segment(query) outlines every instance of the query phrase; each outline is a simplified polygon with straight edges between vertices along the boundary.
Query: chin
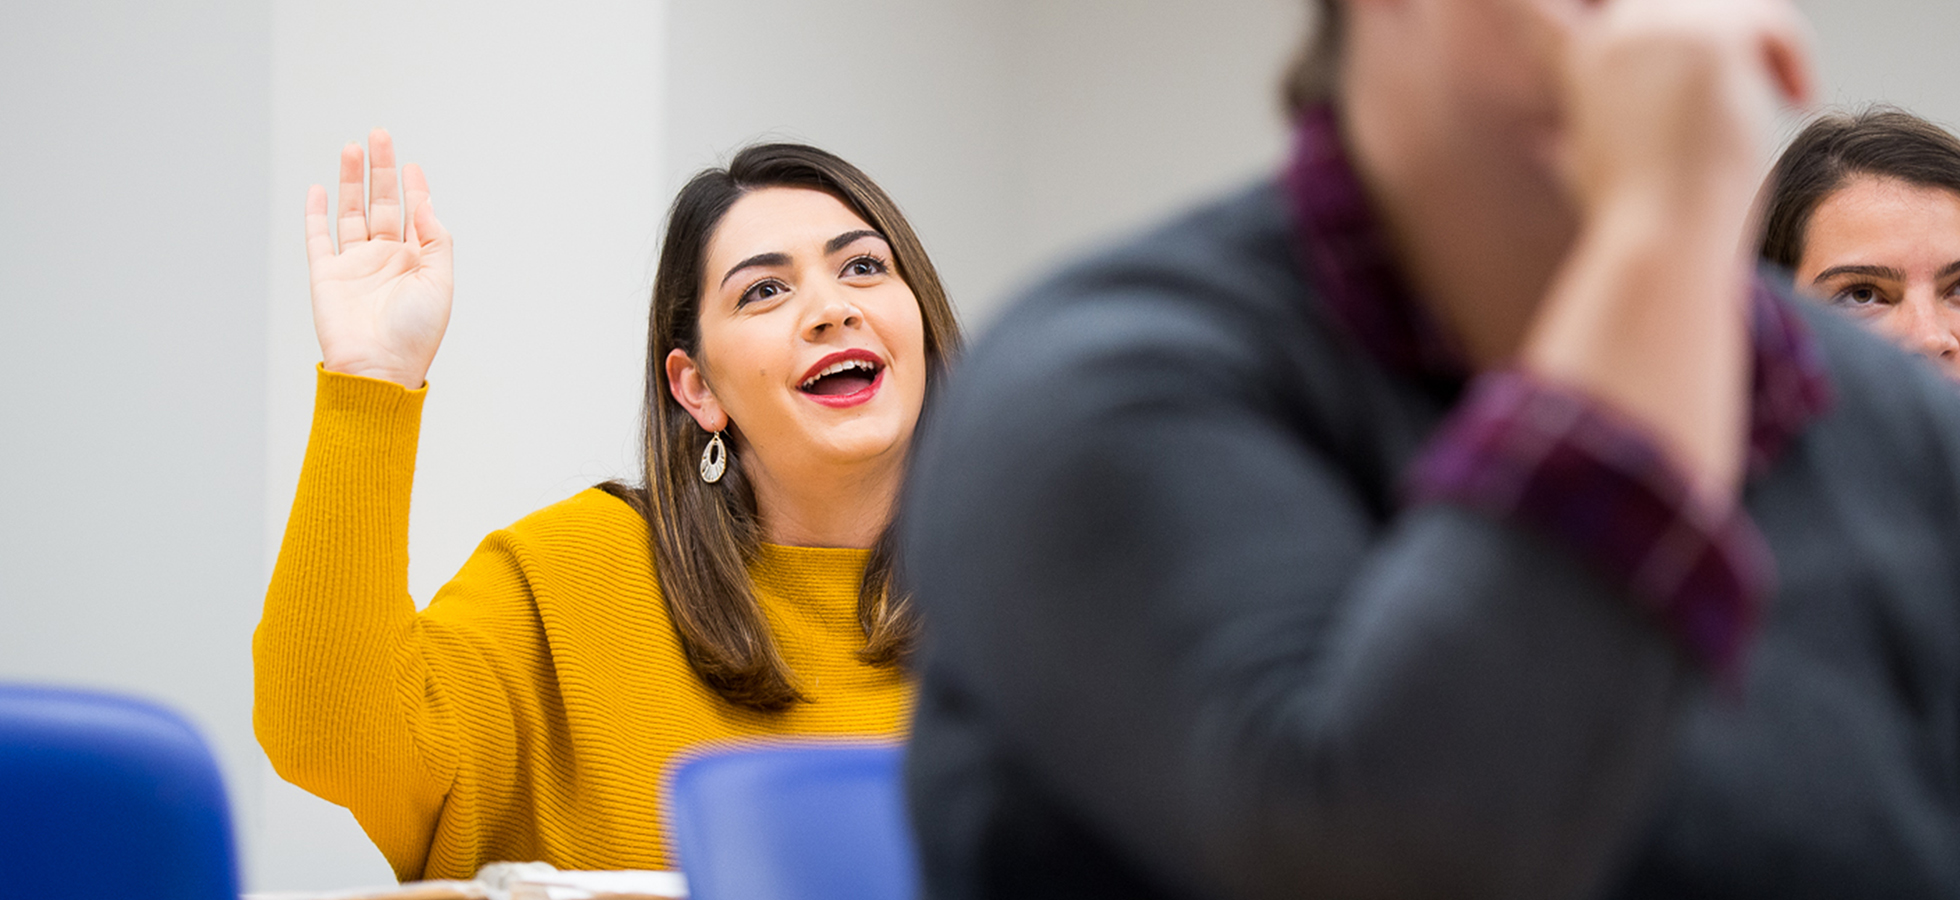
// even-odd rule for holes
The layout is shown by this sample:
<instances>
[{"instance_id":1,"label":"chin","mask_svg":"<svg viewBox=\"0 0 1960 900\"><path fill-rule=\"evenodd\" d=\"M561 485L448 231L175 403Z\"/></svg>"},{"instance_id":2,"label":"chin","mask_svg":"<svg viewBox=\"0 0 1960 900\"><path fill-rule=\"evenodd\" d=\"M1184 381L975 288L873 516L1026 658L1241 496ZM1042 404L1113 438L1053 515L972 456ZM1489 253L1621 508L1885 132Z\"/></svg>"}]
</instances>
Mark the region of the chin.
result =
<instances>
[{"instance_id":1,"label":"chin","mask_svg":"<svg viewBox=\"0 0 1960 900\"><path fill-rule=\"evenodd\" d=\"M891 457L894 453L902 455L909 444L909 432L898 428L895 424L882 426L864 422L853 422L829 430L829 434L812 436L812 457L841 465L853 465L871 462Z\"/></svg>"}]
</instances>

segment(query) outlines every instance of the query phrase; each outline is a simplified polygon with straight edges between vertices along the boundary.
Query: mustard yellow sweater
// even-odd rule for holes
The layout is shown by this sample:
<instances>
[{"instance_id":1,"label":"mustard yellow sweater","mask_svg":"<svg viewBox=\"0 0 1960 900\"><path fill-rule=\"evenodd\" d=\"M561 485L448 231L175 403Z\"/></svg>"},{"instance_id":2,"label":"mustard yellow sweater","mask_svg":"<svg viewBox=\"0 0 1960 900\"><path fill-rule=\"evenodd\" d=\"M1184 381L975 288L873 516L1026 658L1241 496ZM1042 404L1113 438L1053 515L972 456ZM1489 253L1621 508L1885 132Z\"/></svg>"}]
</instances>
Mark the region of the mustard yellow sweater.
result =
<instances>
[{"instance_id":1,"label":"mustard yellow sweater","mask_svg":"<svg viewBox=\"0 0 1960 900\"><path fill-rule=\"evenodd\" d=\"M864 643L854 606L867 551L765 546L750 570L774 634L808 701L781 713L761 713L728 704L703 685L684 660L651 571L644 521L620 500L593 489L543 509L486 538L460 571L419 614L407 590L407 523L423 391L322 371L303 474L254 642L256 734L278 772L289 781L351 810L402 879L470 877L483 862L540 859L563 868L673 868L664 830L662 796L671 765L691 749L723 742L790 736L894 737L906 726L913 694L899 671L865 665L853 655Z\"/></svg>"}]
</instances>

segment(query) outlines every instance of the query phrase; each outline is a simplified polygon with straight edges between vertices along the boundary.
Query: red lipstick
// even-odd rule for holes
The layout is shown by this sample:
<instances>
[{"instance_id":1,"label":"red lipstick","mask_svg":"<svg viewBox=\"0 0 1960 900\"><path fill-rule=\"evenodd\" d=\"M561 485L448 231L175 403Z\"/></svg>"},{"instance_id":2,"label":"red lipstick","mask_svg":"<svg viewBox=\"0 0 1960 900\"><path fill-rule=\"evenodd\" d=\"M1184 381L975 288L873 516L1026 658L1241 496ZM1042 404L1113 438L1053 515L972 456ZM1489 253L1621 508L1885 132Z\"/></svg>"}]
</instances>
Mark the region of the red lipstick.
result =
<instances>
[{"instance_id":1,"label":"red lipstick","mask_svg":"<svg viewBox=\"0 0 1960 900\"><path fill-rule=\"evenodd\" d=\"M807 371L798 386L799 392L813 401L830 408L847 408L867 402L874 397L881 386L885 363L875 354L863 349L851 349L830 354L822 358Z\"/></svg>"}]
</instances>

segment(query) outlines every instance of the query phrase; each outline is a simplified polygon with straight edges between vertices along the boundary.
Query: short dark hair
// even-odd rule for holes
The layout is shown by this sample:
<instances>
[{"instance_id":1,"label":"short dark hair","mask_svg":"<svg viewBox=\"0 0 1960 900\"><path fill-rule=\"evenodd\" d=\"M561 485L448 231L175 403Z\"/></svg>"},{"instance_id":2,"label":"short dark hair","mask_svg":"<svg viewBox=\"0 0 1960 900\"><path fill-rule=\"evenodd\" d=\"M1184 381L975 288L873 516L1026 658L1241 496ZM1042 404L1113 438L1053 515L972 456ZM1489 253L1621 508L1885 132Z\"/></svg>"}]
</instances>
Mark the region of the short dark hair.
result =
<instances>
[{"instance_id":1,"label":"short dark hair","mask_svg":"<svg viewBox=\"0 0 1960 900\"><path fill-rule=\"evenodd\" d=\"M1881 106L1854 113L1826 113L1806 127L1782 154L1769 177L1762 256L1770 262L1794 270L1803 253L1808 225L1817 208L1854 175L1891 177L1919 186L1942 188L1960 193L1960 138L1940 126L1895 107Z\"/></svg>"},{"instance_id":2,"label":"short dark hair","mask_svg":"<svg viewBox=\"0 0 1960 900\"><path fill-rule=\"evenodd\" d=\"M1344 29L1341 3L1336 0L1309 0L1315 9L1311 27L1286 69L1281 85L1284 110L1290 118L1296 117L1305 110L1332 101L1337 77Z\"/></svg>"}]
</instances>

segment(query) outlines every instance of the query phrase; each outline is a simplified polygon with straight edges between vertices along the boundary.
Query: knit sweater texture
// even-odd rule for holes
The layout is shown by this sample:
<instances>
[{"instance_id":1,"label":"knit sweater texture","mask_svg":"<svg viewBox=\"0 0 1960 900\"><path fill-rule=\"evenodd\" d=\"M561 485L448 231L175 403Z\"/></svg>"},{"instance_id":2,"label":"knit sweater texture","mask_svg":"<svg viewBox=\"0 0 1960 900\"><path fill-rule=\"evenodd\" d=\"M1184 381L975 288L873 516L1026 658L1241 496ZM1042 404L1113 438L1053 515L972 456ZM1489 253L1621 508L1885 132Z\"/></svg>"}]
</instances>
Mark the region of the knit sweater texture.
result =
<instances>
[{"instance_id":1,"label":"knit sweater texture","mask_svg":"<svg viewBox=\"0 0 1960 900\"><path fill-rule=\"evenodd\" d=\"M895 738L906 726L914 691L903 672L858 661L865 640L856 615L856 593L869 551L764 545L749 569L774 637L807 701L770 714L730 704L706 686L687 663L653 575L644 520L621 500L593 488L537 512L486 538L453 579L419 612L407 589L408 517L421 410L426 389L320 371L312 432L296 497L254 642L255 733L281 777L350 810L402 879L471 877L484 862L537 859L569 869L662 869L676 866L665 832L663 797L673 766L703 748L787 738Z\"/></svg>"}]
</instances>

